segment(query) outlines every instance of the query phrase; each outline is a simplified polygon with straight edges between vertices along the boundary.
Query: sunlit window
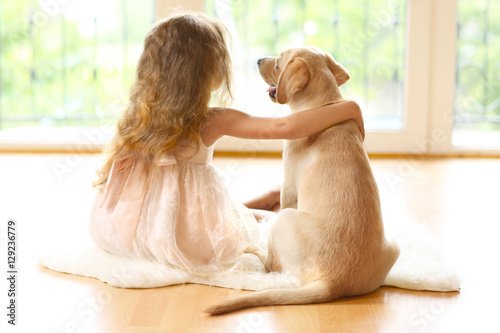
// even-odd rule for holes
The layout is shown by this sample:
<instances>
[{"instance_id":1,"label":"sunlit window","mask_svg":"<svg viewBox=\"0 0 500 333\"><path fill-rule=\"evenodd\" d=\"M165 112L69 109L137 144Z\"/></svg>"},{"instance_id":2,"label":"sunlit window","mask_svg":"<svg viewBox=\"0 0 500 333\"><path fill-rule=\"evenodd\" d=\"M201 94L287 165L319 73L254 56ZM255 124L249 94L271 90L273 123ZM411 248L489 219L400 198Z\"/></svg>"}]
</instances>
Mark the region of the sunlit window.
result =
<instances>
[{"instance_id":1,"label":"sunlit window","mask_svg":"<svg viewBox=\"0 0 500 333\"><path fill-rule=\"evenodd\" d=\"M206 4L206 11L222 20L231 30L233 37L233 59L236 71L236 105L251 113L258 114L268 114L278 112L276 106L272 107L265 91L267 87L258 74L256 63L258 58L268 55L278 55L284 49L295 46L310 45L317 46L330 53L347 68L351 75L351 80L341 88L344 98L356 100L363 107L367 129L397 130L403 127L403 91L404 74L406 1L394 1L376 0L372 1L308 0L296 1L268 0L208 0Z\"/></svg>"},{"instance_id":2,"label":"sunlit window","mask_svg":"<svg viewBox=\"0 0 500 333\"><path fill-rule=\"evenodd\" d=\"M453 144L457 146L498 146L500 139L500 22L497 17L500 12L500 1L494 1L486 0L474 1L458 0L458 31L457 72Z\"/></svg>"},{"instance_id":3,"label":"sunlit window","mask_svg":"<svg viewBox=\"0 0 500 333\"><path fill-rule=\"evenodd\" d=\"M0 0L0 142L3 148L10 143L44 143L97 144L96 150L110 137L118 116L126 104L145 36L156 16L165 16L182 1L158 0ZM407 104L415 98L417 89L408 90L416 73L422 70L425 79L428 68L438 68L443 63L429 56L421 67L405 60L425 56L415 51L415 38L435 51L432 41L449 30L450 25L436 21L431 32L418 35L419 29L410 22L435 22L426 6L416 6L427 10L410 10L419 0L349 0L207 0L196 4L198 9L204 6L206 12L222 21L231 30L234 73L234 106L252 114L269 116L283 114L288 108L271 102L266 92L267 86L259 75L256 63L261 56L276 55L290 47L308 45L317 46L332 54L351 73L351 79L341 89L344 98L357 101L362 106L366 127L372 134L369 143L379 151L390 150L394 134L406 138L404 149L410 149L414 140L427 140L424 133L432 133L433 122L425 120L441 117L434 112L442 112L444 118L449 110L428 109L417 115ZM497 147L500 139L500 21L495 16L500 10L500 0L457 1L457 33L455 98L453 130L446 129L446 149ZM423 94L423 105L431 104ZM428 89L432 82L421 82ZM447 37L454 39L454 29ZM446 105L444 100L435 105ZM185 6L195 6L190 1ZM226 149L239 150L232 146Z\"/></svg>"},{"instance_id":4,"label":"sunlit window","mask_svg":"<svg viewBox=\"0 0 500 333\"><path fill-rule=\"evenodd\" d=\"M102 127L115 122L118 113L123 110L129 88L135 74L135 65L142 50L144 37L153 22L155 9L153 0L127 0L41 1L0 1L0 83L0 139L31 141L68 141L81 139L82 133L74 128Z\"/></svg>"}]
</instances>

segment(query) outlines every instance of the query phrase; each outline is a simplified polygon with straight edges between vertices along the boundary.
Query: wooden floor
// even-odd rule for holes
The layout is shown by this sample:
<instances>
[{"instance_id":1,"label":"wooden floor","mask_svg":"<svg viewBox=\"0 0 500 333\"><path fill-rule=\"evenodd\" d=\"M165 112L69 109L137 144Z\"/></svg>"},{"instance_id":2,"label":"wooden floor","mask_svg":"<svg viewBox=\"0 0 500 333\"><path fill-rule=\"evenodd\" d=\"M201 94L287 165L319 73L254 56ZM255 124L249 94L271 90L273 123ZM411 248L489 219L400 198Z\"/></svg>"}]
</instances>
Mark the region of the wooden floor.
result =
<instances>
[{"instance_id":1,"label":"wooden floor","mask_svg":"<svg viewBox=\"0 0 500 333\"><path fill-rule=\"evenodd\" d=\"M235 290L199 285L183 285L144 290L115 288L96 280L53 272L38 265L38 254L55 239L61 239L74 230L86 231L86 221L93 195L89 184L93 178L93 170L99 165L99 158L91 155L5 155L0 155L0 229L2 272L0 279L0 332L121 332L404 332L500 332L499 310L500 290L500 159L372 159L372 165L380 189L384 215L393 218L401 214L410 216L427 225L461 275L464 285L460 293L417 292L393 288L382 288L367 296L339 300L328 304L258 308L218 317L209 317L201 310L217 301L241 293ZM214 162L235 198L243 201L281 182L281 160L275 159L239 158L216 158ZM6 325L7 299L5 242L7 220L13 218L17 221L18 269L17 327Z\"/></svg>"}]
</instances>

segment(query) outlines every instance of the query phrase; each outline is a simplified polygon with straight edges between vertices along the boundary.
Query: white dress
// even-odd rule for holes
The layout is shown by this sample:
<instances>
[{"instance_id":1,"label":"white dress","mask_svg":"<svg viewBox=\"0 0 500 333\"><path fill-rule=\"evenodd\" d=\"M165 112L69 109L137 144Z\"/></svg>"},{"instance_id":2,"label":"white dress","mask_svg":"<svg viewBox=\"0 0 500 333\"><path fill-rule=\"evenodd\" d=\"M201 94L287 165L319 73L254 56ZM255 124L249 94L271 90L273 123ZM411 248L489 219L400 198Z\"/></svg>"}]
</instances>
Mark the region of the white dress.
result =
<instances>
[{"instance_id":1,"label":"white dress","mask_svg":"<svg viewBox=\"0 0 500 333\"><path fill-rule=\"evenodd\" d=\"M242 257L245 249L258 241L257 222L251 212L244 206L232 200L225 186L211 162L214 146L207 147L202 145L194 156L194 145L185 145L162 157L156 171L148 184L140 172L144 166L143 161L126 158L114 161L105 187L97 193L91 214L89 227L91 235L97 244L110 253L127 256L132 256L167 264L186 270L194 274L204 275L223 270L237 264Z\"/></svg>"}]
</instances>

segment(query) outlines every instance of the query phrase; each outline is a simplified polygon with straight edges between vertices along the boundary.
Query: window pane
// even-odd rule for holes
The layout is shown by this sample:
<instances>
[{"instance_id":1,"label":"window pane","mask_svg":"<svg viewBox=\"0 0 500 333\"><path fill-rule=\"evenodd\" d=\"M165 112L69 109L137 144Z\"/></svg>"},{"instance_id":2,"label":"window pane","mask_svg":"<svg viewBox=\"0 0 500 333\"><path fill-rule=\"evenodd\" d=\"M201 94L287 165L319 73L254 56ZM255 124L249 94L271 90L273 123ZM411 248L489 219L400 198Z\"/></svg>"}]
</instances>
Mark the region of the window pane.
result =
<instances>
[{"instance_id":1,"label":"window pane","mask_svg":"<svg viewBox=\"0 0 500 333\"><path fill-rule=\"evenodd\" d=\"M277 0L207 0L206 5L207 13L221 19L231 31L233 36L233 60L235 67L235 79L236 83L235 106L254 114L267 115L279 112L280 106L272 105L266 93L266 85L259 76L256 62L258 58L268 55L277 55L286 48L305 45L317 46L330 53L347 68L351 75L351 80L341 88L344 98L356 100L363 107L367 129L390 129L395 130L403 128L403 97L406 1L364 0L343 1L337 0L297 0L293 1Z\"/></svg>"},{"instance_id":2,"label":"window pane","mask_svg":"<svg viewBox=\"0 0 500 333\"><path fill-rule=\"evenodd\" d=\"M500 145L500 22L497 16L500 11L500 0L482 0L476 1L458 0L458 35L457 68L454 127L453 136L453 146L474 146L483 147Z\"/></svg>"},{"instance_id":3,"label":"window pane","mask_svg":"<svg viewBox=\"0 0 500 333\"><path fill-rule=\"evenodd\" d=\"M55 133L54 128L73 126L84 127L94 127L114 123L118 112L122 111L130 86L135 74L135 66L142 50L144 37L153 22L155 5L153 0L103 0L49 1L22 0L18 1L0 1L0 139L11 139L36 140L41 133Z\"/></svg>"}]
</instances>

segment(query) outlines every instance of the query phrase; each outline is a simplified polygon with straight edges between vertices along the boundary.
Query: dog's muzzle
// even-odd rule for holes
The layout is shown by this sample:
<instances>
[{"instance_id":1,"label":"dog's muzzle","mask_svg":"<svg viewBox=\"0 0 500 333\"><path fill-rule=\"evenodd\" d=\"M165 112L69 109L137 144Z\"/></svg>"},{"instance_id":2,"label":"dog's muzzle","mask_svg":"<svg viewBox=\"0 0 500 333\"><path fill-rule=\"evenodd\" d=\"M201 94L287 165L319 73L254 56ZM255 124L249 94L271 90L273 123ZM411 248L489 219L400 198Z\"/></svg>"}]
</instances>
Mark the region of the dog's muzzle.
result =
<instances>
[{"instance_id":1,"label":"dog's muzzle","mask_svg":"<svg viewBox=\"0 0 500 333\"><path fill-rule=\"evenodd\" d=\"M270 98L274 101L276 100L276 86L272 85L267 90L267 91L269 94ZM257 65L260 67L261 64L267 59L269 58L265 57L264 57L257 60Z\"/></svg>"},{"instance_id":2,"label":"dog's muzzle","mask_svg":"<svg viewBox=\"0 0 500 333\"><path fill-rule=\"evenodd\" d=\"M267 89L267 93L268 92L271 99L275 100L276 98L276 90L277 90L276 86L271 86Z\"/></svg>"}]
</instances>

